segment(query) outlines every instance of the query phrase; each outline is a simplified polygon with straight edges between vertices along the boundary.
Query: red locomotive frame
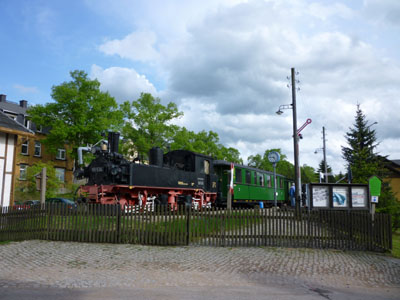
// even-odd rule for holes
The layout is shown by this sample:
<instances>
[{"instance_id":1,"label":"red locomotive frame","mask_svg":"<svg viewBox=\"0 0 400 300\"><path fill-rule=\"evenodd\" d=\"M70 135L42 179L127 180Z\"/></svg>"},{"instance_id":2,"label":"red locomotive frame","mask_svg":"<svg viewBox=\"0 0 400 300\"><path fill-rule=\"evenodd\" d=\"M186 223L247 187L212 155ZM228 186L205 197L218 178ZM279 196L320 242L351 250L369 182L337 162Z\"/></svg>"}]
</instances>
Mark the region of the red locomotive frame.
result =
<instances>
[{"instance_id":1,"label":"red locomotive frame","mask_svg":"<svg viewBox=\"0 0 400 300\"><path fill-rule=\"evenodd\" d=\"M178 210L178 204L177 197L183 195L190 195L192 198L192 208L197 209L211 207L211 203L215 203L217 197L217 193L207 192L201 189L179 188L156 187L148 186L109 185L91 185L87 186L81 186L79 192L80 196L85 198L87 203L108 204L119 204L122 210L128 206L138 206L143 207L150 206L153 210L154 206L154 200L162 195L168 195L168 200L167 205L174 210Z\"/></svg>"}]
</instances>

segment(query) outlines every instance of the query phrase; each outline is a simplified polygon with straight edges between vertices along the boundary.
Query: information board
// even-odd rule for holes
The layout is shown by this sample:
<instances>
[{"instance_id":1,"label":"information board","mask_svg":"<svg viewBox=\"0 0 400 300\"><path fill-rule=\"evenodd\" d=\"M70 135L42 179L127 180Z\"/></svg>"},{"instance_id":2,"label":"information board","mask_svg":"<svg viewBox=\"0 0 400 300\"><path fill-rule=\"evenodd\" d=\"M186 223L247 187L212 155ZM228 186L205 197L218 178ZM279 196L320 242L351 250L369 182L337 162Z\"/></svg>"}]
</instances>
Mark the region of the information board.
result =
<instances>
[{"instance_id":1,"label":"information board","mask_svg":"<svg viewBox=\"0 0 400 300\"><path fill-rule=\"evenodd\" d=\"M333 193L332 198L333 196L333 207L338 208L343 208L348 207L348 198L349 200L348 192L348 188L346 187L333 187L332 191Z\"/></svg>"},{"instance_id":2,"label":"information board","mask_svg":"<svg viewBox=\"0 0 400 300\"><path fill-rule=\"evenodd\" d=\"M365 187L352 187L352 207L355 208L363 208L367 206L368 205L367 201L368 199L367 188Z\"/></svg>"},{"instance_id":3,"label":"information board","mask_svg":"<svg viewBox=\"0 0 400 300\"><path fill-rule=\"evenodd\" d=\"M323 208L326 207L326 209L329 205L329 190L327 186L314 186L312 187L313 203L313 207Z\"/></svg>"}]
</instances>

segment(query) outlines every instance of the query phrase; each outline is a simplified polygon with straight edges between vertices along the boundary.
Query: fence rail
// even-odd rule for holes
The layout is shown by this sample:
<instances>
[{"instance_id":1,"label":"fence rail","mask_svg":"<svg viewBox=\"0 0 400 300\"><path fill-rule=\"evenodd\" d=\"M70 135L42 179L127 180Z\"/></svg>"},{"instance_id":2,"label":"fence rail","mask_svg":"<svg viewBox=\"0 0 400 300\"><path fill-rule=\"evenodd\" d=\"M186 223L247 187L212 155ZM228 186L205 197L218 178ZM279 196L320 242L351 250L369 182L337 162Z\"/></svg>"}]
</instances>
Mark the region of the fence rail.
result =
<instances>
[{"instance_id":1,"label":"fence rail","mask_svg":"<svg viewBox=\"0 0 400 300\"><path fill-rule=\"evenodd\" d=\"M375 214L374 221L367 212L341 211L303 211L297 215L293 210L277 209L238 209L228 210L216 208L199 211L182 208L175 211L162 207L151 208L129 207L121 210L119 205L79 205L75 207L68 207L61 204L52 204L43 206L35 206L27 209L17 210L10 208L2 208L0 219L0 241L11 241L35 239L49 240L106 243L126 243L150 245L190 245L233 246L277 246L386 251L392 249L392 237L390 216L386 214Z\"/></svg>"}]
</instances>

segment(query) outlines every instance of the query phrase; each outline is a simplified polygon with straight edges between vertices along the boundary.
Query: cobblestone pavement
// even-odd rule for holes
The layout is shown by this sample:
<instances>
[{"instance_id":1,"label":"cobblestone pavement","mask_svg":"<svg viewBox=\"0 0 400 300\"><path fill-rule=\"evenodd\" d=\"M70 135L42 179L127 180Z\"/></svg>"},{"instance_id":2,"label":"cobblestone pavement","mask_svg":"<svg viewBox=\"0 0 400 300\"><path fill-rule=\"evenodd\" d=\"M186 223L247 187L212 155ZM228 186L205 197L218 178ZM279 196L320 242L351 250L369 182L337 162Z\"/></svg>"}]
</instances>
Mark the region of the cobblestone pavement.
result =
<instances>
[{"instance_id":1,"label":"cobblestone pavement","mask_svg":"<svg viewBox=\"0 0 400 300\"><path fill-rule=\"evenodd\" d=\"M0 289L31 288L66 288L70 289L118 287L123 288L185 287L198 288L235 287L239 286L247 288L268 285L299 285L308 287L322 297L330 299L320 287L326 287L339 289L354 288L361 290L374 289L381 291L391 291L392 296L398 291L400 300L400 260L386 256L367 252L348 252L332 250L326 250L262 247L243 248L193 247L156 247L133 245L96 244L63 242L52 242L35 240L0 245Z\"/></svg>"}]
</instances>

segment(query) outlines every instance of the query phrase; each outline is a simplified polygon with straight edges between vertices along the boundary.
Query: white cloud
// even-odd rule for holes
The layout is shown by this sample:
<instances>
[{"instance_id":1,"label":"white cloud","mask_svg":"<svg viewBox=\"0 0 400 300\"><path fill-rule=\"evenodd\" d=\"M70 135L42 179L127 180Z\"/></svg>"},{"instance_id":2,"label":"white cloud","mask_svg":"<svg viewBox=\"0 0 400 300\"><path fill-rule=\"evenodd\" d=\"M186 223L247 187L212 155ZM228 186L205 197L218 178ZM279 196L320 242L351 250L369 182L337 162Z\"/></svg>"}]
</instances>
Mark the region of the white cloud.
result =
<instances>
[{"instance_id":1,"label":"white cloud","mask_svg":"<svg viewBox=\"0 0 400 300\"><path fill-rule=\"evenodd\" d=\"M92 65L90 76L92 78L97 78L101 84L101 90L109 92L120 103L129 100L130 101L138 99L141 93L150 93L157 97L157 92L155 88L144 75L140 75L133 69L114 67L104 69L96 65Z\"/></svg>"},{"instance_id":2,"label":"white cloud","mask_svg":"<svg viewBox=\"0 0 400 300\"><path fill-rule=\"evenodd\" d=\"M106 42L99 47L100 51L101 51L108 55L119 55L120 57L129 59L135 61L151 61L156 60L159 56L158 52L154 47L156 40L156 36L153 32L147 31L138 31L130 34L121 40L117 40L117 39Z\"/></svg>"},{"instance_id":3,"label":"white cloud","mask_svg":"<svg viewBox=\"0 0 400 300\"><path fill-rule=\"evenodd\" d=\"M364 11L367 17L373 21L380 24L398 27L400 26L400 2L397 0L364 0Z\"/></svg>"},{"instance_id":4,"label":"white cloud","mask_svg":"<svg viewBox=\"0 0 400 300\"><path fill-rule=\"evenodd\" d=\"M20 92L20 93L29 94L34 94L39 93L39 91L37 87L32 87L26 86L19 84L14 84L14 86L12 86Z\"/></svg>"},{"instance_id":5,"label":"white cloud","mask_svg":"<svg viewBox=\"0 0 400 300\"><path fill-rule=\"evenodd\" d=\"M321 3L317 2L315 2L310 4L308 10L309 14L324 21L332 17L338 16L339 17L347 19L353 17L354 13L350 8L343 4L339 3L335 3L331 5L325 5Z\"/></svg>"},{"instance_id":6,"label":"white cloud","mask_svg":"<svg viewBox=\"0 0 400 300\"><path fill-rule=\"evenodd\" d=\"M282 148L289 158L293 157L292 126L291 110L279 117L274 114L280 105L291 103L291 92L286 87L286 77L294 65L299 72L301 90L298 94L298 127L309 117L314 121L304 130L304 138L300 143L301 163L317 167L322 157L314 154L315 149L322 147L321 130L324 125L328 135L328 162L336 173L344 168L344 162L341 157L341 146L345 145L344 135L354 121L357 103L361 103L361 107L371 122L378 121L377 132L383 151L394 151L389 145L394 140L400 142L400 132L393 128L394 121L399 121L400 102L396 101L400 91L400 63L397 59L384 57L379 46L372 44L357 27L348 27L353 18L366 23L359 18L361 7L347 7L345 1L331 4L296 0L285 2L251 0L228 5L223 1L215 5L202 4L198 14L191 19L199 5L193 2L183 6L184 16L171 13L179 5L173 2L166 6L164 15L158 10L148 17L144 15L135 20L138 28L146 28L157 35L157 39L148 35L143 43L148 50L146 54L132 54L133 38L137 31L120 40L111 41L100 46L103 52L134 60L149 61L164 79L163 90L158 94L165 101L175 101L186 115L178 122L192 130L212 130L218 132L222 143L239 148L245 160L251 154L261 153L270 148ZM149 23L156 18L153 26ZM373 2L367 1L366 6Z\"/></svg>"}]
</instances>

